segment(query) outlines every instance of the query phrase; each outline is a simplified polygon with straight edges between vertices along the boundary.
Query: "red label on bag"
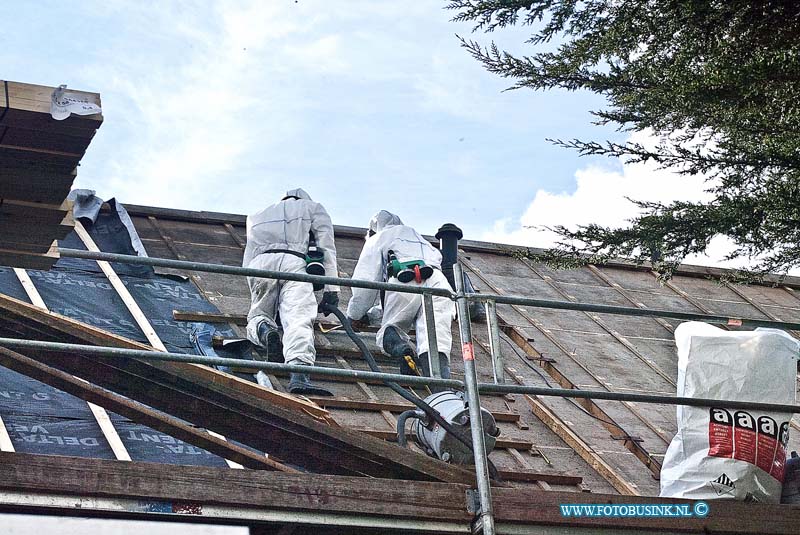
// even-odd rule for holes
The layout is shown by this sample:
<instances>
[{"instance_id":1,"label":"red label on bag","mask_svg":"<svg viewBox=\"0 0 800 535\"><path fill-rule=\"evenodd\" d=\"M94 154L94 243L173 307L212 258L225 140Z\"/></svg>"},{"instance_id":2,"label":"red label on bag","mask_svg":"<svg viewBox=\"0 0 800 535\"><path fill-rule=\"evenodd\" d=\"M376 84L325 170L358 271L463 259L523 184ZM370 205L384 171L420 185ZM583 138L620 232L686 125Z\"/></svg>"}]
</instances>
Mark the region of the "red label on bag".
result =
<instances>
[{"instance_id":1,"label":"red label on bag","mask_svg":"<svg viewBox=\"0 0 800 535\"><path fill-rule=\"evenodd\" d=\"M753 416L744 411L738 411L734 413L734 451L733 458L753 464L755 464L756 436L755 422Z\"/></svg>"},{"instance_id":2,"label":"red label on bag","mask_svg":"<svg viewBox=\"0 0 800 535\"><path fill-rule=\"evenodd\" d=\"M783 422L780 426L778 436L778 440L775 457L770 474L779 481L783 482L785 470L786 456L786 452L788 444L789 434L789 422Z\"/></svg>"},{"instance_id":3,"label":"red label on bag","mask_svg":"<svg viewBox=\"0 0 800 535\"><path fill-rule=\"evenodd\" d=\"M756 465L769 474L772 470L778 442L778 426L775 420L768 416L760 416L757 421L758 431L757 435L756 458Z\"/></svg>"},{"instance_id":4,"label":"red label on bag","mask_svg":"<svg viewBox=\"0 0 800 535\"><path fill-rule=\"evenodd\" d=\"M779 423L770 416L762 415L757 418L745 411L737 411L732 415L728 410L721 408L711 408L709 412L708 456L713 457L732 458L753 464L779 481L783 481L789 432L789 422Z\"/></svg>"},{"instance_id":5,"label":"red label on bag","mask_svg":"<svg viewBox=\"0 0 800 535\"><path fill-rule=\"evenodd\" d=\"M472 343L466 343L462 345L462 349L463 361L474 361L474 349Z\"/></svg>"},{"instance_id":6,"label":"red label on bag","mask_svg":"<svg viewBox=\"0 0 800 535\"><path fill-rule=\"evenodd\" d=\"M726 409L716 408L710 409L709 433L709 447L708 456L731 458L733 454L733 423L731 414Z\"/></svg>"}]
</instances>

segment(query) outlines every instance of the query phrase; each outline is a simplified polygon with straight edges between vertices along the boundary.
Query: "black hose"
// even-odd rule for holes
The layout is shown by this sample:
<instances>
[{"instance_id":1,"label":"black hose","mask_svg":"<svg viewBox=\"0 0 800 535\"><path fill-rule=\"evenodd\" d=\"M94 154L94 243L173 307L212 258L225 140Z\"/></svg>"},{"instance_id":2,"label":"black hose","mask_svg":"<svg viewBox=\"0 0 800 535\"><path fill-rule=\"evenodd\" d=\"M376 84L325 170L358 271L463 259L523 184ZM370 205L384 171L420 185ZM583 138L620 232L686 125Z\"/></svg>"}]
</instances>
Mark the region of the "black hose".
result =
<instances>
[{"instance_id":1,"label":"black hose","mask_svg":"<svg viewBox=\"0 0 800 535\"><path fill-rule=\"evenodd\" d=\"M419 418L422 416L418 410L408 410L403 412L398 416L397 421L397 440L398 444L402 447L407 447L407 440L405 432L405 427L406 421L410 418Z\"/></svg>"},{"instance_id":2,"label":"black hose","mask_svg":"<svg viewBox=\"0 0 800 535\"><path fill-rule=\"evenodd\" d=\"M412 394L397 383L389 381L383 381L387 386L420 409L433 421L440 425L445 431L453 436L471 451L473 451L471 439L464 437L460 429L456 428L448 422L435 410L417 396ZM336 306L332 306L326 303L321 303L322 312L331 312L338 318L344 329L353 342L358 346L372 371L381 373L382 371L364 342L354 331L349 319ZM494 479L499 479L498 473L492 462L487 458L490 470L490 476Z\"/></svg>"}]
</instances>

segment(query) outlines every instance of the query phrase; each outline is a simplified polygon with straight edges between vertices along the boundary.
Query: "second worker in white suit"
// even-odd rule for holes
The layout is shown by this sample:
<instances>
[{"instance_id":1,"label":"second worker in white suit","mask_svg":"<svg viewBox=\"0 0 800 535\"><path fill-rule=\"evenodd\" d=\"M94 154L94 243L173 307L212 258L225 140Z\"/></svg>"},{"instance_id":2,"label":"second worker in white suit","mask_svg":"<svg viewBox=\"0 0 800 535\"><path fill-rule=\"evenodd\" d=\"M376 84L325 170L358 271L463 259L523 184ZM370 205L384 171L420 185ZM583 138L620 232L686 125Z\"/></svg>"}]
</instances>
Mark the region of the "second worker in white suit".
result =
<instances>
[{"instance_id":1,"label":"second worker in white suit","mask_svg":"<svg viewBox=\"0 0 800 535\"><path fill-rule=\"evenodd\" d=\"M441 272L441 253L412 227L404 225L399 217L383 209L371 219L369 227L370 236L366 240L351 278L374 281L383 281L435 288L451 289L446 277ZM386 354L400 360L402 373L409 374L413 373L402 359L407 355L417 355L425 375L430 375L428 357L428 339L421 295L387 291L383 298L383 314L381 327L377 334L377 342ZM452 344L451 326L455 311L453 302L447 298L433 296L433 302L439 363L442 377L450 378L449 358ZM371 307L375 304L379 294L378 290L352 288L353 295L347 306L347 316L352 320L361 321ZM416 329L416 352L411 348L410 339L407 333L412 327Z\"/></svg>"}]
</instances>

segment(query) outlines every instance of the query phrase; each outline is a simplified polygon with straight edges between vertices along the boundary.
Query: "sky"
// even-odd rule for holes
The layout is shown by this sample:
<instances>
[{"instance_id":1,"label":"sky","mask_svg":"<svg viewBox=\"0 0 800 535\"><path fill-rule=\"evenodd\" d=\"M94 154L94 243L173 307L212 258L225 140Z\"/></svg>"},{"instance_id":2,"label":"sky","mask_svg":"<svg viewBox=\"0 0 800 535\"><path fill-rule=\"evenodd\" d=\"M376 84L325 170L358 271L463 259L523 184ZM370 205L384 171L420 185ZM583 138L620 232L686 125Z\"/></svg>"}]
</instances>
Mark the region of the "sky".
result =
<instances>
[{"instance_id":1,"label":"sky","mask_svg":"<svg viewBox=\"0 0 800 535\"><path fill-rule=\"evenodd\" d=\"M537 246L551 245L553 236L540 227L594 222L620 224L637 213L624 195L646 200L695 199L703 195L703 181L690 181L662 171L603 158L580 158L574 152L551 145L546 138L626 140L628 134L593 125L590 111L604 107L603 98L587 92L504 90L513 83L490 74L459 45L457 35L499 45L519 54L530 53L529 28L513 28L489 34L471 33L472 25L454 23L442 0L343 0L179 1L161 2L106 0L75 2L20 2L4 9L5 26L0 36L0 78L100 92L105 120L81 164L76 186L95 190L104 198L115 197L123 203L248 214L278 200L286 189L302 187L327 208L336 224L364 227L374 212L387 208L424 233L433 234L442 223L453 222L464 230L465 238Z\"/></svg>"}]
</instances>

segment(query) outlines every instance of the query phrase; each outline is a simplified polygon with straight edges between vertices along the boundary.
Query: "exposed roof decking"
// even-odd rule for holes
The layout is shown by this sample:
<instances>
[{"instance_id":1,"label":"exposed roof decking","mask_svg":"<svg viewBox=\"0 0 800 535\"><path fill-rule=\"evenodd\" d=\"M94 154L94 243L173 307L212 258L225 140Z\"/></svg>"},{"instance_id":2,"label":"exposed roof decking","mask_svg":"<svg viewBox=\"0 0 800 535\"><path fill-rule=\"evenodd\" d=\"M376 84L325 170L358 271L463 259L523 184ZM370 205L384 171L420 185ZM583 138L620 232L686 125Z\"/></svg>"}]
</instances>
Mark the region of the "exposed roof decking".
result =
<instances>
[{"instance_id":1,"label":"exposed roof decking","mask_svg":"<svg viewBox=\"0 0 800 535\"><path fill-rule=\"evenodd\" d=\"M772 315L787 320L800 317L800 301L788 289L759 286L737 287L748 299L724 286L701 277L709 271L690 267L665 287L651 273L622 264L557 272L502 253L504 247L463 241L465 266L477 288L539 298L713 313L769 319ZM537 351L556 361L538 368L553 385L559 382L546 368L554 367L577 387L642 392L674 393L678 370L672 332L679 322L667 319L621 316L499 305L499 317L526 337ZM659 463L676 428L674 407L655 405L599 401L595 404L623 429L611 437L613 426L604 425L566 401L558 399L541 400L593 448L595 452L644 494L658 494L658 484L641 458L649 455ZM174 214L163 210L132 207L133 220L151 255L176 258L176 252L187 259L236 265L241 262L241 247L245 240L242 216L214 215L201 224L202 215ZM530 429L522 429L511 423L500 425L506 438L534 443L551 463L525 452L512 454L498 449L492 456L501 467L528 466L536 470L580 471L588 488L610 485L580 459L575 463L575 453L531 412L522 395L498 399L519 413ZM226 313L244 315L249 305L249 293L243 279L202 273L200 283L208 298ZM363 230L337 227L337 249L341 276L350 276L363 241ZM502 350L507 363L527 384L545 384L527 365L540 366L536 360L521 361L522 348L503 334ZM330 409L348 425L390 431L392 420L380 412L359 413L353 410ZM479 379L491 380L485 327L473 325L478 345ZM350 341L340 337L336 340L317 333L320 361L328 364L324 349L333 348L346 355ZM356 399L371 399L358 385L332 384L338 396ZM372 398L392 400L393 393L379 385L370 385ZM635 457L626 434L640 440L639 460ZM453 346L454 373L461 374L457 344ZM351 366L366 367L360 359L347 356ZM768 306L769 316L747 301ZM486 398L487 407L498 410L496 399ZM341 303L349 300L349 288L342 288ZM155 218L162 233L153 232Z\"/></svg>"}]
</instances>

